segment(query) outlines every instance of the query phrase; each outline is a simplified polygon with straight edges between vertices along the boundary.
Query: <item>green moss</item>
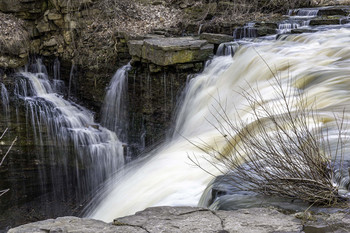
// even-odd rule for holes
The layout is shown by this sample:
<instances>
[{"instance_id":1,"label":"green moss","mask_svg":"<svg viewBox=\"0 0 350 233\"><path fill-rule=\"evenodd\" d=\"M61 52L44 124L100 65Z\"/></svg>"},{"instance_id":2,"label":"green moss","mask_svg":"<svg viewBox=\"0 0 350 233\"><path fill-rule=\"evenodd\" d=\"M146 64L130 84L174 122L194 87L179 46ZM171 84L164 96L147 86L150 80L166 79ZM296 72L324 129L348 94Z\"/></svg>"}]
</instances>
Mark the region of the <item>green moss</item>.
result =
<instances>
[{"instance_id":1,"label":"green moss","mask_svg":"<svg viewBox=\"0 0 350 233\"><path fill-rule=\"evenodd\" d=\"M181 63L185 63L192 62L194 58L194 52L191 50L183 50L173 53L169 54L169 56L167 56L166 63L165 65Z\"/></svg>"}]
</instances>

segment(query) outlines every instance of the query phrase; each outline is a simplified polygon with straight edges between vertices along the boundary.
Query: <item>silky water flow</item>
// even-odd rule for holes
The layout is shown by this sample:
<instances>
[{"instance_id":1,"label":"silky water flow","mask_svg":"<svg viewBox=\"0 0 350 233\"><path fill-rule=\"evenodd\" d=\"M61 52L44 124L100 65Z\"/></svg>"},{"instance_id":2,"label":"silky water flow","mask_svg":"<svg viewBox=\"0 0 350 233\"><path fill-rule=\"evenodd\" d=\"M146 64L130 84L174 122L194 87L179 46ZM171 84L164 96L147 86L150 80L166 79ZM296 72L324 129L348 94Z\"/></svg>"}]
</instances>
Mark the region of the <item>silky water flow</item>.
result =
<instances>
[{"instance_id":1,"label":"silky water flow","mask_svg":"<svg viewBox=\"0 0 350 233\"><path fill-rule=\"evenodd\" d=\"M273 41L262 41L239 46L234 56L223 56L215 57L206 67L203 72L191 80L186 88L186 94L177 113L174 136L143 158L127 165L117 174L105 184L103 189L91 206L87 216L109 222L118 217L132 214L147 207L164 205L177 206L197 206L205 188L213 178L208 172L217 175L221 174L212 164L211 157L199 150L196 146L203 142L209 145L219 148L224 147L227 142L225 138L214 126L218 124L227 124L227 122L218 122L217 114L224 108L231 121L236 122L240 119L247 123L251 123L252 110L247 102L247 98L241 95L242 90L248 91L257 90L262 96L265 104L284 102L276 92L276 75L282 87L288 90L288 94L302 93L308 99L305 107L309 107L329 118L329 122L335 122L338 115L343 115L342 120L345 126L342 135L346 135L346 131L350 116L347 110L350 99L350 30L343 28L308 34L281 36L279 40ZM335 124L330 124L328 131L331 147L339 133ZM195 159L201 165L202 169L195 165L189 158ZM282 105L279 111L288 111ZM317 127L322 126L323 122L317 122ZM291 111L297 107L292 105L290 106ZM296 98L291 95L286 98ZM350 159L345 155L344 160Z\"/></svg>"}]
</instances>

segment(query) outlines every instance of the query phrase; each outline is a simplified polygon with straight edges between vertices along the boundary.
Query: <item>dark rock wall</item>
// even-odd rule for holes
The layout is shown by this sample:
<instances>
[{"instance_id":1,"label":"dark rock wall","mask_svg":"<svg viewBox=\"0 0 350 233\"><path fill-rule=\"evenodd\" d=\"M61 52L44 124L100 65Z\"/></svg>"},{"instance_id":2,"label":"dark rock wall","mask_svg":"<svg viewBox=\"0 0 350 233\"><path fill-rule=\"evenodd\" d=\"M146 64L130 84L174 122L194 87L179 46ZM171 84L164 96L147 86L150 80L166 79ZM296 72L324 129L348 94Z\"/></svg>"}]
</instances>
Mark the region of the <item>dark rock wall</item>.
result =
<instances>
[{"instance_id":1,"label":"dark rock wall","mask_svg":"<svg viewBox=\"0 0 350 233\"><path fill-rule=\"evenodd\" d=\"M0 232L10 226L14 226L23 223L45 218L77 213L75 210L82 199L78 200L75 189L77 185L77 179L72 179L68 180L67 177L75 177L76 172L76 168L70 165L59 161L59 158L52 158L53 151L65 154L73 153L68 147L64 150L53 144L47 134L44 124L41 129L34 130L27 115L28 111L21 101L16 100L11 94L9 112L0 111L0 130L9 129L1 141L0 148L2 157L17 136L17 140L0 169L0 190L11 189L0 198ZM14 78L12 75L1 79L7 86L10 93L13 93L13 85L9 80ZM61 190L58 192L53 192L54 185L56 190ZM41 140L39 140L38 133L41 132ZM2 104L0 99L0 109Z\"/></svg>"},{"instance_id":2,"label":"dark rock wall","mask_svg":"<svg viewBox=\"0 0 350 233\"><path fill-rule=\"evenodd\" d=\"M145 145L147 147L164 139L167 133L167 129L171 127L172 119L176 104L187 81L193 73L200 71L203 65L202 63L198 63L183 65L164 67L158 67L152 64L142 63L144 64L136 63L129 72L128 82L129 98L129 142L131 149L143 150Z\"/></svg>"}]
</instances>

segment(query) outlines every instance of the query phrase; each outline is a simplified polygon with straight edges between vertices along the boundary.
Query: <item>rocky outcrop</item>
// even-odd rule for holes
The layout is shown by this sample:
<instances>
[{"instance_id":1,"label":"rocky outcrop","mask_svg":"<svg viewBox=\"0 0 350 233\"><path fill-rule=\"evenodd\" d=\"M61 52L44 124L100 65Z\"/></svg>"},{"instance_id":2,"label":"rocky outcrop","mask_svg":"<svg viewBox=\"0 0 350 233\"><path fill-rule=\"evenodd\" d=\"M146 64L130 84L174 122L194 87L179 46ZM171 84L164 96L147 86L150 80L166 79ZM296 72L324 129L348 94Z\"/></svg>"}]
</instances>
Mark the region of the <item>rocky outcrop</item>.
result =
<instances>
[{"instance_id":1,"label":"rocky outcrop","mask_svg":"<svg viewBox=\"0 0 350 233\"><path fill-rule=\"evenodd\" d=\"M18 19L12 15L7 15L0 12L0 19L1 17L0 26L1 33L0 40L0 67L7 68L15 68L23 66L27 63L28 59L29 51L29 46L30 42L29 39L29 35L26 29L22 20Z\"/></svg>"},{"instance_id":2,"label":"rocky outcrop","mask_svg":"<svg viewBox=\"0 0 350 233\"><path fill-rule=\"evenodd\" d=\"M43 0L0 0L0 11L6 13L12 13L16 15L18 17L24 19L33 20L37 18L46 10L48 6L47 1Z\"/></svg>"},{"instance_id":3,"label":"rocky outcrop","mask_svg":"<svg viewBox=\"0 0 350 233\"><path fill-rule=\"evenodd\" d=\"M119 226L136 226L146 230L151 233L162 232L196 232L200 233L205 232L258 232L262 233L273 232L301 232L302 226L299 221L292 216L283 214L275 210L265 209L248 209L229 212L223 211L212 211L207 209L184 207L157 207L155 208L149 208L143 211L137 213L133 216L129 216L114 220L113 224Z\"/></svg>"},{"instance_id":4,"label":"rocky outcrop","mask_svg":"<svg viewBox=\"0 0 350 233\"><path fill-rule=\"evenodd\" d=\"M160 66L166 66L178 64L199 62L203 62L207 60L213 53L214 47L205 40L199 40L192 37L183 37L179 38L162 38L146 39L142 41L129 41L129 52L134 58L134 60L145 60Z\"/></svg>"},{"instance_id":5,"label":"rocky outcrop","mask_svg":"<svg viewBox=\"0 0 350 233\"><path fill-rule=\"evenodd\" d=\"M234 37L229 35L222 34L208 33L203 33L200 35L200 39L203 40L205 40L212 44L218 45L222 43L234 41Z\"/></svg>"},{"instance_id":6,"label":"rocky outcrop","mask_svg":"<svg viewBox=\"0 0 350 233\"><path fill-rule=\"evenodd\" d=\"M76 217L62 217L55 219L50 219L43 221L29 224L25 225L9 230L8 232L19 233L35 233L48 232L52 233L54 232L69 233L73 232L96 233L111 233L118 232L117 230L121 230L120 232L139 232L132 227L122 227L118 229L111 224L107 224L101 221L89 219L83 219Z\"/></svg>"},{"instance_id":7,"label":"rocky outcrop","mask_svg":"<svg viewBox=\"0 0 350 233\"><path fill-rule=\"evenodd\" d=\"M139 145L151 145L158 142L164 138L166 131L172 125L172 118L176 104L180 97L182 89L191 75L201 70L203 66L203 62L178 64L169 66L160 66L150 63L135 62L133 67L129 72L128 82L129 102L129 122L133 122L129 126L128 134L129 136L128 144L132 147Z\"/></svg>"},{"instance_id":8,"label":"rocky outcrop","mask_svg":"<svg viewBox=\"0 0 350 233\"><path fill-rule=\"evenodd\" d=\"M347 232L350 226L350 218L346 213L320 214L312 215L308 212L293 214L284 214L274 209L262 208L243 209L235 211L212 211L207 209L190 207L153 207L137 213L133 215L115 219L112 224L105 223L97 220L87 219L83 219L75 217L65 217L27 224L9 230L8 233L24 233L59 232L69 233L78 232L93 232L100 233L118 232L133 233L184 232L203 233L207 232L234 233L238 232L253 233L257 232L261 233L280 232L304 232L308 233L315 232Z\"/></svg>"}]
</instances>

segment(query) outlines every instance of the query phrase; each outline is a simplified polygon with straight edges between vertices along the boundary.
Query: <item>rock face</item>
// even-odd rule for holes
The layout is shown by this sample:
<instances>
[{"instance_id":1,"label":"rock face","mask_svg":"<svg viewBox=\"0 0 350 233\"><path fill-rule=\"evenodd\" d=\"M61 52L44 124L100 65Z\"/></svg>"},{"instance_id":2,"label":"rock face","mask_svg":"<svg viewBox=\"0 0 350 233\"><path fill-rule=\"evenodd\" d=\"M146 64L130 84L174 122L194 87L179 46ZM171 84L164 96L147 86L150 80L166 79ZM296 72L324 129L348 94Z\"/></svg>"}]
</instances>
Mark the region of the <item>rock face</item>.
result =
<instances>
[{"instance_id":1,"label":"rock face","mask_svg":"<svg viewBox=\"0 0 350 233\"><path fill-rule=\"evenodd\" d=\"M101 221L88 219L83 219L76 217L63 217L55 219L50 219L43 221L29 224L25 225L9 230L8 232L19 233L27 233L56 232L64 233L73 232L96 233L110 233L117 232L117 230L113 225L107 224ZM138 232L136 231L128 231L128 229L134 229L131 227L122 227L120 232Z\"/></svg>"},{"instance_id":2,"label":"rock face","mask_svg":"<svg viewBox=\"0 0 350 233\"><path fill-rule=\"evenodd\" d=\"M200 35L200 39L202 40L206 40L210 43L212 44L216 44L218 45L222 43L229 42L233 41L235 37L223 34L207 33L203 33Z\"/></svg>"},{"instance_id":3,"label":"rock face","mask_svg":"<svg viewBox=\"0 0 350 233\"><path fill-rule=\"evenodd\" d=\"M138 41L129 41L129 51L130 55L134 56L138 60L143 59L160 66L167 66L177 64L198 62L202 62L207 60L213 53L214 47L205 40L201 40L195 39L191 37L184 37L180 38L164 38L146 39L142 42Z\"/></svg>"},{"instance_id":4,"label":"rock face","mask_svg":"<svg viewBox=\"0 0 350 233\"><path fill-rule=\"evenodd\" d=\"M129 114L129 121L130 123L128 131L128 145L132 147L143 145L151 145L158 142L163 138L166 131L171 126L173 113L177 102L181 95L181 91L189 78L192 74L201 70L203 66L203 62L179 64L171 66L159 66L152 64L137 62L129 72L128 78Z\"/></svg>"},{"instance_id":5,"label":"rock face","mask_svg":"<svg viewBox=\"0 0 350 233\"><path fill-rule=\"evenodd\" d=\"M25 28L23 20L18 19L12 15L7 15L0 12L0 19L1 17L0 26L1 33L0 40L0 49L1 47L0 56L0 67L7 68L15 68L23 66L27 63L27 59L29 54L29 46L30 42L29 39L29 35Z\"/></svg>"},{"instance_id":6,"label":"rock face","mask_svg":"<svg viewBox=\"0 0 350 233\"><path fill-rule=\"evenodd\" d=\"M152 233L161 232L196 232L201 233L208 232L245 232L249 233L258 232L262 233L266 232L300 232L302 228L300 221L296 220L293 216L284 215L275 210L263 209L254 209L240 210L232 212L220 211L211 211L206 209L185 207L158 207L154 208L149 208L132 216L116 219L113 224L116 225L138 226Z\"/></svg>"},{"instance_id":7,"label":"rock face","mask_svg":"<svg viewBox=\"0 0 350 233\"><path fill-rule=\"evenodd\" d=\"M105 223L97 220L85 219L74 217L65 217L27 224L9 230L8 233L30 233L59 232L66 233L81 232L88 233L92 232L101 233L123 232L128 233L156 233L163 232L180 233L184 232L203 233L238 233L242 232L249 233L263 233L278 232L282 233L303 232L307 233L318 232L347 232L350 226L350 217L344 213L324 214L316 215L313 220L307 218L300 220L300 215L292 215L284 214L273 209L263 208L242 209L235 211L212 211L207 209L190 207L153 207L137 213L133 215L120 218L114 220L113 224Z\"/></svg>"}]
</instances>

